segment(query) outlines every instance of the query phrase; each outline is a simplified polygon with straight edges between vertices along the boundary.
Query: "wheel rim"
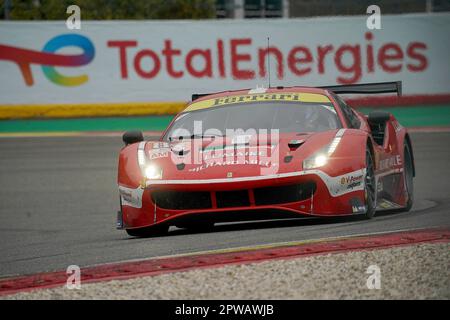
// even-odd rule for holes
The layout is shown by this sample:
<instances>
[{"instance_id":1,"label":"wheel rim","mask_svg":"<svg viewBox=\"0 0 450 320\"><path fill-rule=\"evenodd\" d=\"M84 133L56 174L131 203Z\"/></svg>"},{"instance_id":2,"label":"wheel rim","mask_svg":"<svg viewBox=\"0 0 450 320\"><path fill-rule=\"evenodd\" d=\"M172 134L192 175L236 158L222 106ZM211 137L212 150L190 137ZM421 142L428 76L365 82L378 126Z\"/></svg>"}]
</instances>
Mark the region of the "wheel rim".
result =
<instances>
[{"instance_id":1,"label":"wheel rim","mask_svg":"<svg viewBox=\"0 0 450 320\"><path fill-rule=\"evenodd\" d=\"M375 186L375 178L373 164L370 152L367 152L366 157L366 168L365 187L365 191L366 201L367 203L370 198L370 202L373 207L375 204L375 191L376 193Z\"/></svg>"}]
</instances>

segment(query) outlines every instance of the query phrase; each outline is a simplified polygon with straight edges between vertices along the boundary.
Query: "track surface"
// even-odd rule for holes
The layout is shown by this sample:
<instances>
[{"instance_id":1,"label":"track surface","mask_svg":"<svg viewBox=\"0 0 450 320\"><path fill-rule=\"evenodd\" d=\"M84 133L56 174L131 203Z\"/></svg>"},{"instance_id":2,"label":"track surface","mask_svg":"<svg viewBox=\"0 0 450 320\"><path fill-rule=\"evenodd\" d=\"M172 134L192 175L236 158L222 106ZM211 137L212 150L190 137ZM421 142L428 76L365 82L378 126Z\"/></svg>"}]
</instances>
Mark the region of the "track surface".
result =
<instances>
[{"instance_id":1,"label":"track surface","mask_svg":"<svg viewBox=\"0 0 450 320\"><path fill-rule=\"evenodd\" d=\"M256 222L220 225L207 233L194 233L180 229L172 229L166 237L142 239L129 238L125 233L114 229L116 212L118 208L118 194L116 186L117 154L121 147L121 139L117 137L15 138L0 139L0 277L13 275L65 269L69 265L75 264L80 266L185 253L291 241L420 228L450 226L450 133L415 133L412 137L416 160L417 175L415 182L416 207L409 213L381 215L369 221L350 219L334 219L328 220L308 219L284 221Z\"/></svg>"}]
</instances>

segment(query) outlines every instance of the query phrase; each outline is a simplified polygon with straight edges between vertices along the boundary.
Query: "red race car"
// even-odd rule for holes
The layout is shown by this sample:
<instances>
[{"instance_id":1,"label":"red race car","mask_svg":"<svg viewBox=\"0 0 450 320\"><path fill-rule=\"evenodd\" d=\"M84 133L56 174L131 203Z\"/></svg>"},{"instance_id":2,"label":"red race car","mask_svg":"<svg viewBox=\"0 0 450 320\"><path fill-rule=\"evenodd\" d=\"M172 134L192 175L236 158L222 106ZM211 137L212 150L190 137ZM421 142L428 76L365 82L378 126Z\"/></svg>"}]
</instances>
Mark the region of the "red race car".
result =
<instances>
[{"instance_id":1,"label":"red race car","mask_svg":"<svg viewBox=\"0 0 450 320\"><path fill-rule=\"evenodd\" d=\"M145 236L165 233L171 225L179 227L201 229L210 227L216 222L309 216L320 217L360 215L370 218L379 210L410 210L413 202L413 178L415 174L414 160L410 136L405 128L400 125L393 115L383 111L375 111L366 116L350 108L337 94L351 93L364 94L394 92L401 95L401 82L378 83L322 87L292 87L260 88L208 94L194 94L188 107L176 116L158 141L144 141L142 132L126 132L123 137L126 146L119 152L118 183L120 195L120 208L116 225L132 236Z\"/></svg>"}]
</instances>

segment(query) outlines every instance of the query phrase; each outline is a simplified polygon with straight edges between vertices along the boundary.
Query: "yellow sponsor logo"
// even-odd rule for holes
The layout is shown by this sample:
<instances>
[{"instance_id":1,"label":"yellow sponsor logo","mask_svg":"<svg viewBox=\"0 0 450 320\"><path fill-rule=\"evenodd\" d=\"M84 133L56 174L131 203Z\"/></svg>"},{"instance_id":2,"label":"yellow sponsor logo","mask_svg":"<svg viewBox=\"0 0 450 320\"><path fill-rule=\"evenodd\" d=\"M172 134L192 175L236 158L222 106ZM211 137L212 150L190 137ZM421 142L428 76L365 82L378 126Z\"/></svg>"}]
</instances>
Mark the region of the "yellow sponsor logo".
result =
<instances>
[{"instance_id":1,"label":"yellow sponsor logo","mask_svg":"<svg viewBox=\"0 0 450 320\"><path fill-rule=\"evenodd\" d=\"M329 99L326 95L311 93L266 93L262 94L257 94L239 95L222 97L196 102L187 107L184 111L185 112L195 111L212 107L244 103L261 102L276 101L314 103L330 103Z\"/></svg>"}]
</instances>

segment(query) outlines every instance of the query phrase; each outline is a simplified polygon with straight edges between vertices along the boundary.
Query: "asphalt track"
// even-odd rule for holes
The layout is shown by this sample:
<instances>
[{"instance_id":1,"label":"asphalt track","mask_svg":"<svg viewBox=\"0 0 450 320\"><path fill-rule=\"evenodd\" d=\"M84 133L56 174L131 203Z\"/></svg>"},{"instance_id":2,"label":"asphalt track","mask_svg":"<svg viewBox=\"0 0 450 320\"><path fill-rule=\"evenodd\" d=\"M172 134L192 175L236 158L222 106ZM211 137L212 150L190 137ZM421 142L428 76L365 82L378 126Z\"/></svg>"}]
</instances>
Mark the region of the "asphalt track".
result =
<instances>
[{"instance_id":1,"label":"asphalt track","mask_svg":"<svg viewBox=\"0 0 450 320\"><path fill-rule=\"evenodd\" d=\"M391 231L433 227L450 227L450 133L413 133L412 138L416 161L415 197L416 202L412 212L380 215L369 221L354 219L303 219L299 220L254 222L217 225L208 233L196 233L181 229L171 229L167 237L139 239L128 237L124 232L115 230L115 219L118 206L118 194L116 186L117 155L122 145L120 137L88 137L1 138L0 144L0 277L64 269L73 264L81 266L210 250L214 250L266 244Z\"/></svg>"}]
</instances>

